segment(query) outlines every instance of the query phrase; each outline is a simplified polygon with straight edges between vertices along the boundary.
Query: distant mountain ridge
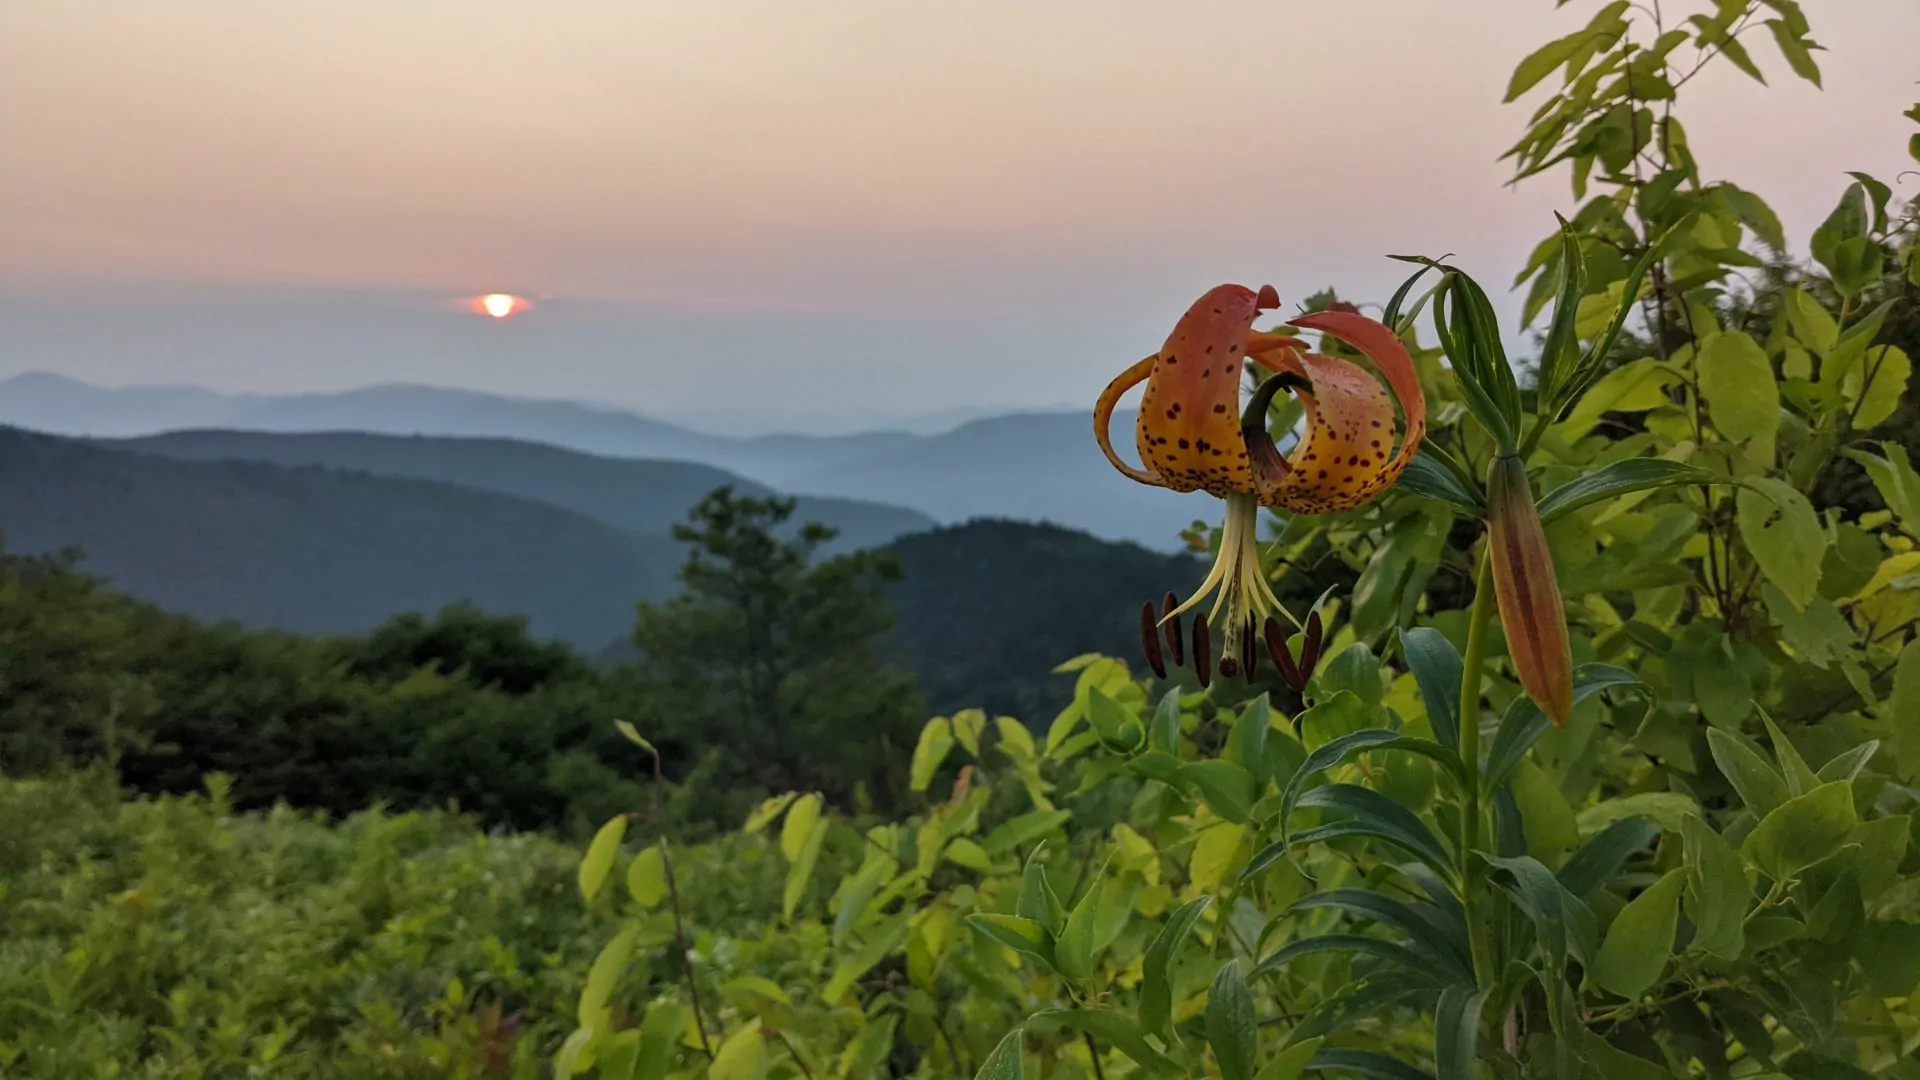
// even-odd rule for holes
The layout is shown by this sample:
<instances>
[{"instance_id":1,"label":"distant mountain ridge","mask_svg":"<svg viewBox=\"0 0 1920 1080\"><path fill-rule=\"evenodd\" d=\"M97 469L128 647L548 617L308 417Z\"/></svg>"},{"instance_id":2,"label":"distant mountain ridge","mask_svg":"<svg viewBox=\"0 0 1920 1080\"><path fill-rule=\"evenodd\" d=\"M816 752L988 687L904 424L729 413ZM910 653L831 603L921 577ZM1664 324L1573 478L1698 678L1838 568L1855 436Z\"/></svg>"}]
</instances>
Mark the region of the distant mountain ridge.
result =
<instances>
[{"instance_id":1,"label":"distant mountain ridge","mask_svg":"<svg viewBox=\"0 0 1920 1080\"><path fill-rule=\"evenodd\" d=\"M432 611L465 599L493 611L527 615L536 632L594 645L629 631L635 601L672 596L682 549L666 537L631 532L540 502L434 482L325 469L229 461L183 461L0 427L0 535L11 553L46 553L77 545L86 553L85 568L124 592L195 617L303 632L358 632L404 610Z\"/></svg>"},{"instance_id":2,"label":"distant mountain ridge","mask_svg":"<svg viewBox=\"0 0 1920 1080\"><path fill-rule=\"evenodd\" d=\"M233 397L182 387L112 390L42 373L0 381L0 422L55 434L132 437L186 429L225 428L272 432L355 432L515 439L608 457L687 461L720 468L785 492L892 503L950 524L980 516L1053 522L1161 550L1175 549L1179 530L1210 511L1198 501L1134 484L1107 465L1093 440L1088 412L1033 412L973 420L936 436L887 431L845 436L770 435L742 439L711 435L634 413L562 401L524 399L423 386L389 385L333 394ZM1131 445L1132 412L1113 418L1118 442Z\"/></svg>"},{"instance_id":3,"label":"distant mountain ridge","mask_svg":"<svg viewBox=\"0 0 1920 1080\"><path fill-rule=\"evenodd\" d=\"M771 488L701 463L607 457L512 439L378 434L355 432L279 433L216 429L181 431L145 437L99 441L100 445L191 461L241 460L288 466L316 466L446 483L533 500L586 515L623 530L666 536L701 498L717 487L730 486L739 494L760 497L774 494ZM841 532L829 552L881 546L902 535L935 527L935 520L922 512L865 500L800 495L796 500L796 520L827 523Z\"/></svg>"}]
</instances>

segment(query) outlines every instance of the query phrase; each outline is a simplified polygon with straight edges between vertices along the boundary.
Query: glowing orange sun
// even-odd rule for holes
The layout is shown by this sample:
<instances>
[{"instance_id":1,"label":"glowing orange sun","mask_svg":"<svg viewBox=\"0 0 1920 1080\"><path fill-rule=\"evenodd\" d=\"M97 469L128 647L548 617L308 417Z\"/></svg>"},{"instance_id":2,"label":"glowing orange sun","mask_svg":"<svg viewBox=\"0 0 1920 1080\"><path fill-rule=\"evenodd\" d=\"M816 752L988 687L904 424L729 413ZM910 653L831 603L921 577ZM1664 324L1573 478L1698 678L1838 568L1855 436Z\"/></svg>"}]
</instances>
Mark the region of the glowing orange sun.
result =
<instances>
[{"instance_id":1,"label":"glowing orange sun","mask_svg":"<svg viewBox=\"0 0 1920 1080\"><path fill-rule=\"evenodd\" d=\"M496 320L502 320L530 309L534 305L526 297L514 294L502 293L489 293L470 298L465 304L473 313L485 315Z\"/></svg>"}]
</instances>

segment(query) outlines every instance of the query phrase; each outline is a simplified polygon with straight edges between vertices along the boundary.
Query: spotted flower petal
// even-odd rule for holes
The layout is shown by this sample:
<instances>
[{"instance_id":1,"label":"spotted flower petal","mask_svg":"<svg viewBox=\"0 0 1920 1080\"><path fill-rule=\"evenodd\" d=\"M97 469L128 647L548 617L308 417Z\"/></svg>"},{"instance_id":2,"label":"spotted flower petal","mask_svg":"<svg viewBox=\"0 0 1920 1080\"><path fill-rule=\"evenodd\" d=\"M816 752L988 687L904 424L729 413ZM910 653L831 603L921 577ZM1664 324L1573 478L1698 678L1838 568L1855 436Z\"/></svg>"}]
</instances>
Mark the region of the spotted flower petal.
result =
<instances>
[{"instance_id":1,"label":"spotted flower petal","mask_svg":"<svg viewBox=\"0 0 1920 1080\"><path fill-rule=\"evenodd\" d=\"M1281 342L1256 353L1257 360L1279 373L1294 375L1311 385L1295 391L1305 407L1306 433L1291 458L1282 459L1262 427L1249 427L1246 433L1261 504L1302 514L1348 511L1372 500L1393 483L1413 457L1426 429L1426 406L1410 356L1395 335L1382 324L1358 314L1329 310L1293 319L1289 325L1323 332L1359 350L1379 370L1380 378L1349 360L1298 351L1297 345ZM1395 413L1396 398L1404 415L1404 426Z\"/></svg>"}]
</instances>

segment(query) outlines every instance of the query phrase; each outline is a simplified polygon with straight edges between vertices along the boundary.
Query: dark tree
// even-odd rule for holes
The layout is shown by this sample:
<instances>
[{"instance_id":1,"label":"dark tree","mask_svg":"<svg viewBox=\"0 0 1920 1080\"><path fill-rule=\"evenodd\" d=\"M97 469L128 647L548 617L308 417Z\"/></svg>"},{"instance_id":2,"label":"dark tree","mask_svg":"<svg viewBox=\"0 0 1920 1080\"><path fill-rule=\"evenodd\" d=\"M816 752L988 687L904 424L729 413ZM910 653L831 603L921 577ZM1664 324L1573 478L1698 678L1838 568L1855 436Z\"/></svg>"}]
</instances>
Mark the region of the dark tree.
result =
<instances>
[{"instance_id":1,"label":"dark tree","mask_svg":"<svg viewBox=\"0 0 1920 1080\"><path fill-rule=\"evenodd\" d=\"M723 487L706 496L673 535L692 549L679 574L685 593L662 604L640 604L634 642L643 653L662 735L688 747L719 746L724 750L723 769L735 779L767 790L818 789L843 800L863 789L883 801L902 793L901 764L923 718L912 675L890 663L885 651L893 617L881 590L900 575L895 557L865 550L820 560L819 549L835 537L835 530L816 523L786 528L795 504L790 499L742 497Z\"/></svg>"}]
</instances>

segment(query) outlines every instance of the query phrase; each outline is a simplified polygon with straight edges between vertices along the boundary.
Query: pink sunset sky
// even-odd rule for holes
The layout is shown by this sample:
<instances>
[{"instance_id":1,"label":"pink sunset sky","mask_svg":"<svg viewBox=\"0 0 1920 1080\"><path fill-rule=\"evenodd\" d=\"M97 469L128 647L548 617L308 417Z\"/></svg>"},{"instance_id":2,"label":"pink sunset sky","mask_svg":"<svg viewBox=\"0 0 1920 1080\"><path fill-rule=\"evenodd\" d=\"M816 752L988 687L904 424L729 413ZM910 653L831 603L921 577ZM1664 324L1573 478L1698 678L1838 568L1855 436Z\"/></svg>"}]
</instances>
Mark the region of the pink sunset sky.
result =
<instances>
[{"instance_id":1,"label":"pink sunset sky","mask_svg":"<svg viewBox=\"0 0 1920 1080\"><path fill-rule=\"evenodd\" d=\"M1598 2L1535 0L1157 3L1066 0L709 1L171 0L108 4L7 0L0 15L0 375L45 369L108 384L191 382L226 390L287 391L403 380L600 401L666 416L710 413L891 415L967 406L1086 405L1113 372L1152 349L1190 298L1219 281L1272 282L1289 302L1330 283L1359 299L1381 299L1401 274L1386 252L1447 252L1499 289L1572 198L1560 174L1508 189L1498 155L1520 132L1531 103L1500 104L1509 71L1533 46L1583 25ZM1773 86L1721 69L1687 86L1681 109L1704 170L1761 192L1802 239L1857 168L1895 177L1920 86L1920 1L1807 0L1826 90L1794 80L1763 35L1753 47ZM499 289L539 298L538 307L499 324L448 307L449 299Z\"/></svg>"}]
</instances>

